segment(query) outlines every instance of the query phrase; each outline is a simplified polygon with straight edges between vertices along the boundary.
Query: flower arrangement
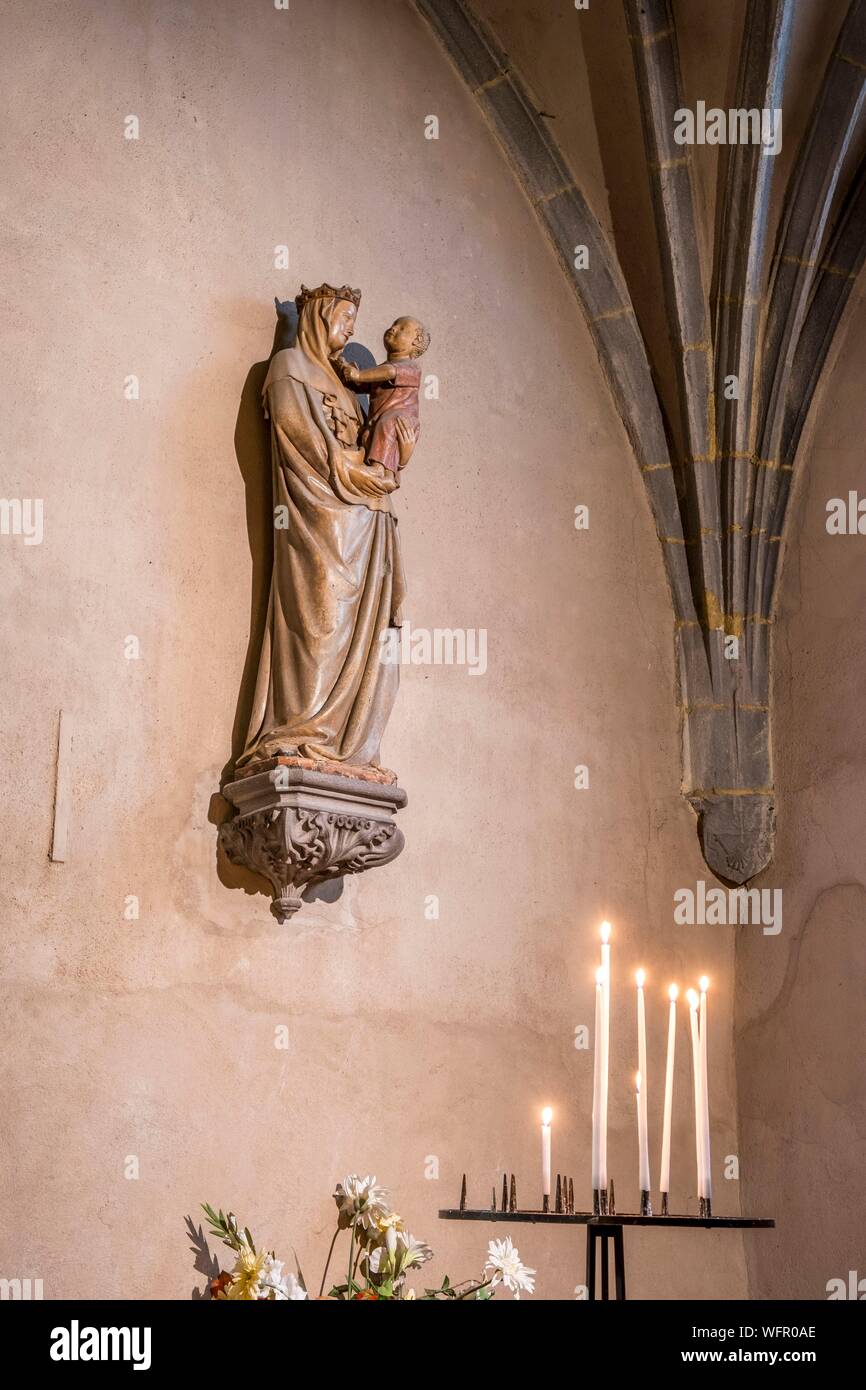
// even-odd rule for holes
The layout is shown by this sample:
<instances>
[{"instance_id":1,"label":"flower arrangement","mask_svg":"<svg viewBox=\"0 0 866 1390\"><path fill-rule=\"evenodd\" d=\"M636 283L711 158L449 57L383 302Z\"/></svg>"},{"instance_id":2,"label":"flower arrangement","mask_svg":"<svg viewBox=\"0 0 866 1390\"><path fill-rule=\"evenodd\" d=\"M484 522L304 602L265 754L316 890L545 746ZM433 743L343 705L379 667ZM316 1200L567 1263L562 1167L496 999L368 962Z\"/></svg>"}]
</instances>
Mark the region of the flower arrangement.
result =
<instances>
[{"instance_id":1,"label":"flower arrangement","mask_svg":"<svg viewBox=\"0 0 866 1390\"><path fill-rule=\"evenodd\" d=\"M501 1284L518 1300L522 1291L533 1293L535 1271L523 1265L510 1237L489 1243L487 1258L480 1278L453 1285L446 1275L440 1286L418 1293L407 1285L407 1277L433 1257L431 1248L411 1234L398 1214L391 1209L388 1195L373 1177L352 1174L336 1185L337 1219L318 1293L318 1299L351 1300L386 1300L491 1299ZM257 1250L248 1227L240 1228L235 1216L202 1204L212 1234L234 1252L236 1258L232 1271L222 1271L210 1281L210 1297L221 1300L298 1301L311 1298L301 1272L284 1272L284 1262L276 1259L274 1251ZM324 1293L327 1274L340 1234L348 1233L348 1253L345 1280Z\"/></svg>"}]
</instances>

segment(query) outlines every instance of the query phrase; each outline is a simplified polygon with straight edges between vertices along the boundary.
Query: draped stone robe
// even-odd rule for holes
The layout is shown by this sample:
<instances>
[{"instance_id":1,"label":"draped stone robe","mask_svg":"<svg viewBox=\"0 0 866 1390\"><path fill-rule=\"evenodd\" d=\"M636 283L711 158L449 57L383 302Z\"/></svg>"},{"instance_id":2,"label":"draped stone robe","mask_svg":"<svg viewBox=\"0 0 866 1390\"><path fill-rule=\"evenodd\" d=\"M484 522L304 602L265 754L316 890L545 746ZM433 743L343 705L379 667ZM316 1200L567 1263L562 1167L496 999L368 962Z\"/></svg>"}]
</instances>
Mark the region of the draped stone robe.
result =
<instances>
[{"instance_id":1,"label":"draped stone robe","mask_svg":"<svg viewBox=\"0 0 866 1390\"><path fill-rule=\"evenodd\" d=\"M396 523L389 501L396 479L380 465L367 465L357 442L363 419L358 403L331 368L322 339L324 320L318 316L296 347L278 352L271 361L263 393L271 424L274 508L285 508L274 516L288 517L287 529L275 529L273 567L267 624L263 640L249 731L239 766L280 753L340 761L357 766L378 766L380 741L397 692L399 666L382 661L383 637L389 627L399 625L399 611L405 588Z\"/></svg>"}]
</instances>

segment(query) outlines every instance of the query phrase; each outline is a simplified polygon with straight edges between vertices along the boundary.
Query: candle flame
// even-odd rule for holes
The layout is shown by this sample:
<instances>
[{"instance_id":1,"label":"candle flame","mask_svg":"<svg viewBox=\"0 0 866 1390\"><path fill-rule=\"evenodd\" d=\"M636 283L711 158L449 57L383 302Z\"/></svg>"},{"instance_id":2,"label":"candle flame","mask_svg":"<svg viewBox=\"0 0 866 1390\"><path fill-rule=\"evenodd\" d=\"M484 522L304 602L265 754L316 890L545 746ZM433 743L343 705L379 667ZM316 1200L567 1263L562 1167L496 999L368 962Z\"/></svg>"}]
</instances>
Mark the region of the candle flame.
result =
<instances>
[{"instance_id":1,"label":"candle flame","mask_svg":"<svg viewBox=\"0 0 866 1390\"><path fill-rule=\"evenodd\" d=\"M699 987L702 993L704 993L708 990L709 986L709 978L705 975L700 978L699 983Z\"/></svg>"},{"instance_id":2,"label":"candle flame","mask_svg":"<svg viewBox=\"0 0 866 1390\"><path fill-rule=\"evenodd\" d=\"M678 999L679 991L677 984L671 984L668 991L669 999L674 1002Z\"/></svg>"},{"instance_id":3,"label":"candle flame","mask_svg":"<svg viewBox=\"0 0 866 1390\"><path fill-rule=\"evenodd\" d=\"M636 1091L639 1095L641 1088L641 1074L639 1070L636 1074Z\"/></svg>"},{"instance_id":4,"label":"candle flame","mask_svg":"<svg viewBox=\"0 0 866 1390\"><path fill-rule=\"evenodd\" d=\"M596 973L596 984L603 987L606 973L603 967L599 967Z\"/></svg>"},{"instance_id":5,"label":"candle flame","mask_svg":"<svg viewBox=\"0 0 866 1390\"><path fill-rule=\"evenodd\" d=\"M545 1126L549 1126L551 1122L553 1112L551 1107L545 1107L542 1112L542 1122Z\"/></svg>"},{"instance_id":6,"label":"candle flame","mask_svg":"<svg viewBox=\"0 0 866 1390\"><path fill-rule=\"evenodd\" d=\"M642 969L638 969L635 976L638 989L643 988L645 983L646 975L645 971Z\"/></svg>"},{"instance_id":7,"label":"candle flame","mask_svg":"<svg viewBox=\"0 0 866 1390\"><path fill-rule=\"evenodd\" d=\"M687 990L687 998L691 1009L697 1008L698 1004L698 994L692 989Z\"/></svg>"},{"instance_id":8,"label":"candle flame","mask_svg":"<svg viewBox=\"0 0 866 1390\"><path fill-rule=\"evenodd\" d=\"M609 941L611 933L611 924L606 920L601 923L600 933L601 939L603 944L607 944Z\"/></svg>"}]
</instances>

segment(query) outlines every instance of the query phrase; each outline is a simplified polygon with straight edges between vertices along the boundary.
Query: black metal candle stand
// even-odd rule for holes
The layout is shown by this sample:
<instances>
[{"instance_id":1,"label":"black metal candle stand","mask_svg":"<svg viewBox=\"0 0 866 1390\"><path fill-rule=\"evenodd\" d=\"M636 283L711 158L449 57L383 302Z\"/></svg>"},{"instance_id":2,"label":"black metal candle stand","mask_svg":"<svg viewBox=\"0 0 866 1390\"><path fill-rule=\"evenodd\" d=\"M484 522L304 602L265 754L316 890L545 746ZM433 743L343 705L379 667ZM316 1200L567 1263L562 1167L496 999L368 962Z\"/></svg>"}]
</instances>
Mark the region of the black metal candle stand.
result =
<instances>
[{"instance_id":1,"label":"black metal candle stand","mask_svg":"<svg viewBox=\"0 0 866 1390\"><path fill-rule=\"evenodd\" d=\"M702 1200L702 1214L695 1216L680 1214L617 1213L594 1211L513 1210L444 1209L438 1213L440 1219L580 1226L586 1226L586 1283L588 1299L608 1301L611 1297L609 1246L613 1245L614 1300L625 1300L626 1294L623 1229L626 1225L656 1228L739 1229L764 1229L776 1227L773 1219L719 1217L708 1214L710 1205ZM597 1248L601 1245L601 1284L596 1280ZM610 1193L602 1194L598 1201L607 1207L610 1200Z\"/></svg>"}]
</instances>

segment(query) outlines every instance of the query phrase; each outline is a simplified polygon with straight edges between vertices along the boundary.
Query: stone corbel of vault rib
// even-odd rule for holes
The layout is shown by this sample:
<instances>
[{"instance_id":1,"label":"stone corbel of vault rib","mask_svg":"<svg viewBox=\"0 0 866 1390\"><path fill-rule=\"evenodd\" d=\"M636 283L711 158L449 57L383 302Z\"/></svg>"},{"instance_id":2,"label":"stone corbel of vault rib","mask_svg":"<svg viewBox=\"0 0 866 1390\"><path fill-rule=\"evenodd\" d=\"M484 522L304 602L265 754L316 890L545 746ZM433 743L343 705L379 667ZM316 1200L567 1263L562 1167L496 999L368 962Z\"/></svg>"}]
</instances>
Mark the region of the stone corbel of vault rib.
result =
<instances>
[{"instance_id":1,"label":"stone corbel of vault rib","mask_svg":"<svg viewBox=\"0 0 866 1390\"><path fill-rule=\"evenodd\" d=\"M747 464L745 567L739 558L739 593L745 592L746 663L752 675L754 699L770 707L769 649L775 596L781 569L791 475L804 421L838 321L864 254L856 243L864 228L864 200L859 184L838 211L839 179L866 97L866 2L853 0L830 58L785 199L767 296L768 306L763 340L753 373L753 390L758 390L755 443Z\"/></svg>"},{"instance_id":2,"label":"stone corbel of vault rib","mask_svg":"<svg viewBox=\"0 0 866 1390\"><path fill-rule=\"evenodd\" d=\"M767 626L746 613L744 601L748 548L748 477L754 452L751 430L754 366L765 270L766 231L773 162L755 143L728 144L724 172L725 192L714 260L712 333L702 275L689 148L675 143L676 112L684 107L674 19L669 0L624 0L640 102L670 334L678 353L678 393L685 452L681 465L684 527L698 618L695 624L678 626L677 643L683 711L683 764L685 791L700 817L700 832L705 862L724 880L743 883L764 868L772 856L774 818L770 747ZM775 109L780 104L794 0L750 0L745 18L735 106L741 109ZM727 400L723 385L730 375L738 377L739 399ZM758 642L746 642L745 631L753 622L760 634ZM732 638L740 645L736 659L730 659Z\"/></svg>"}]
</instances>

